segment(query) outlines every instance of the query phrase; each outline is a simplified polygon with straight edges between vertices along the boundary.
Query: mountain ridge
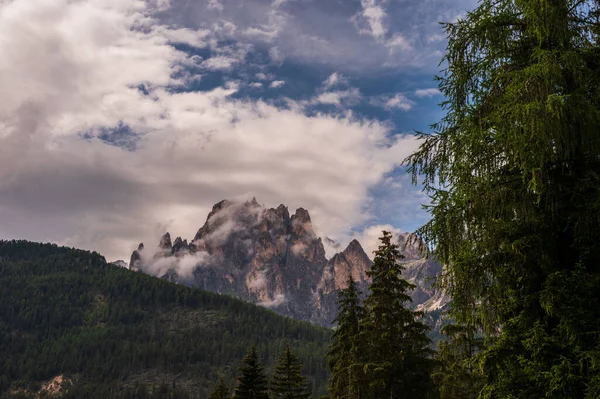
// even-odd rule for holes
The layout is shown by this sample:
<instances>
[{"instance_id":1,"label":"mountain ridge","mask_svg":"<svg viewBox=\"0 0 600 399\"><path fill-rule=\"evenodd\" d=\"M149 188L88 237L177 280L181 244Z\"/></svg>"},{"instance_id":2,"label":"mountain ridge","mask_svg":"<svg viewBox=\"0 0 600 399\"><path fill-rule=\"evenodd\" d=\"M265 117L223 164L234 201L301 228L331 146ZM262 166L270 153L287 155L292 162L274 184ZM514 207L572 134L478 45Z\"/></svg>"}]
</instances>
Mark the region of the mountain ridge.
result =
<instances>
[{"instance_id":1,"label":"mountain ridge","mask_svg":"<svg viewBox=\"0 0 600 399\"><path fill-rule=\"evenodd\" d=\"M309 212L304 208L298 208L292 215L283 203L276 208L268 208L259 204L255 197L251 201L241 202L222 200L213 206L204 223L190 242L178 236L173 242L168 232L163 235L156 248L147 248L142 244L133 252L130 262L130 269L156 275L177 282L215 292L230 294L269 308L283 315L327 326L331 324L337 312L337 292L346 287L348 276L352 276L364 292L370 282L367 274L372 262L357 239L353 239L343 250L327 259L324 244L342 249L340 245L326 236L324 240L314 232ZM418 283L413 295L416 307L443 307L448 302L442 295L439 301L425 304L432 297L439 294L429 280L441 272L441 266L433 259L420 257L420 250L417 244L411 242L409 233L398 236L408 256L405 262L407 280Z\"/></svg>"},{"instance_id":2,"label":"mountain ridge","mask_svg":"<svg viewBox=\"0 0 600 399\"><path fill-rule=\"evenodd\" d=\"M277 356L289 344L302 360L314 397L324 394L328 377L325 355L331 331L305 322L290 319L238 299L188 287L139 273L133 273L118 265L110 264L98 253L46 244L0 240L0 384L0 398L16 397L31 398L39 397L45 385L58 381L69 382L62 398L107 398L128 399L137 397L133 391L139 383L151 390L162 384L186 392L186 398L206 398L220 374L224 376L229 386L233 386L236 370L249 346L255 343L268 371L272 370Z\"/></svg>"}]
</instances>

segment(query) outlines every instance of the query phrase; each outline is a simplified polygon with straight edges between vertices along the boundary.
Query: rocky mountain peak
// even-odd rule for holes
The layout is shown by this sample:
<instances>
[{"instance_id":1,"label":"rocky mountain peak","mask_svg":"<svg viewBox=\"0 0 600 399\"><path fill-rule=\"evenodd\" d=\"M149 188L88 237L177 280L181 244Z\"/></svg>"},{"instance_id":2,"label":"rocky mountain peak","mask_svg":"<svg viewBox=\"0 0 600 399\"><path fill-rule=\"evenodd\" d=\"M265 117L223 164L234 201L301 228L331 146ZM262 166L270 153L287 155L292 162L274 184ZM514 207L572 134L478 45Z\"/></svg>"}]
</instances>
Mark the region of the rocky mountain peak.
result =
<instances>
[{"instance_id":1,"label":"rocky mountain peak","mask_svg":"<svg viewBox=\"0 0 600 399\"><path fill-rule=\"evenodd\" d=\"M292 222L297 221L295 222L307 223L311 223L311 221L309 213L306 209L302 208L298 208L295 213L291 218Z\"/></svg>"},{"instance_id":2,"label":"rocky mountain peak","mask_svg":"<svg viewBox=\"0 0 600 399\"><path fill-rule=\"evenodd\" d=\"M171 250L172 248L172 244L170 234L168 231L167 233L162 236L161 238L158 246L162 249L165 250Z\"/></svg>"},{"instance_id":3,"label":"rocky mountain peak","mask_svg":"<svg viewBox=\"0 0 600 399\"><path fill-rule=\"evenodd\" d=\"M182 238L181 237L177 237L173 243L172 247L172 251L175 255L176 254L187 252L189 251L189 246L187 240L182 240Z\"/></svg>"},{"instance_id":4,"label":"rocky mountain peak","mask_svg":"<svg viewBox=\"0 0 600 399\"><path fill-rule=\"evenodd\" d=\"M281 204L275 209L276 213L281 219L286 220L286 221L290 219L290 217L288 209L285 205Z\"/></svg>"},{"instance_id":5,"label":"rocky mountain peak","mask_svg":"<svg viewBox=\"0 0 600 399\"><path fill-rule=\"evenodd\" d=\"M340 253L341 245L328 238L322 239L315 234L309 213L305 208L298 208L291 217L287 207L282 204L275 208L265 208L255 198L245 202L222 201L214 205L205 222L191 242L178 237L172 243L170 234L166 233L160 240L158 247L153 247L154 253L144 253L143 244L131 255L130 269L150 272L177 282L216 292L234 295L272 309L280 314L329 326L337 311L337 292L345 287L349 276L359 283L360 289L364 291L369 283L367 273L372 263L359 242L353 239ZM420 282L427 270L418 267L410 269L412 279ZM328 260L324 248L324 243L338 252ZM418 295L431 293L423 289Z\"/></svg>"}]
</instances>

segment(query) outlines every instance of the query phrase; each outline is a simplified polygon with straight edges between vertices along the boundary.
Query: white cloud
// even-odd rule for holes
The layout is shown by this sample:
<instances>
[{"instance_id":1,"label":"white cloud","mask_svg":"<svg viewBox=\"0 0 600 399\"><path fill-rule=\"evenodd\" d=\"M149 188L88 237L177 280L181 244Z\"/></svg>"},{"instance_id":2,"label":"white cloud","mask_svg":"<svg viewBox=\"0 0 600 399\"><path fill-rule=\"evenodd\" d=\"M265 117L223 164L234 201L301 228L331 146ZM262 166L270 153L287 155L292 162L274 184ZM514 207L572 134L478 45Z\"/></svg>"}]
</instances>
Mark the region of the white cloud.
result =
<instances>
[{"instance_id":1,"label":"white cloud","mask_svg":"<svg viewBox=\"0 0 600 399\"><path fill-rule=\"evenodd\" d=\"M387 18L387 14L385 10L382 6L383 2L378 0L361 0L361 4L362 10L352 18L357 25L361 34L366 34L370 35L376 39L383 39L387 32L387 27L384 20Z\"/></svg>"},{"instance_id":2,"label":"white cloud","mask_svg":"<svg viewBox=\"0 0 600 399\"><path fill-rule=\"evenodd\" d=\"M254 83L250 83L249 86L256 89L259 89L263 88L263 84L259 82L252 82Z\"/></svg>"},{"instance_id":3,"label":"white cloud","mask_svg":"<svg viewBox=\"0 0 600 399\"><path fill-rule=\"evenodd\" d=\"M285 83L285 81L281 80L277 80L272 82L271 82L269 86L271 88L278 88L282 87Z\"/></svg>"},{"instance_id":4,"label":"white cloud","mask_svg":"<svg viewBox=\"0 0 600 399\"><path fill-rule=\"evenodd\" d=\"M340 84L347 85L348 83L348 79L340 73L338 72L334 72L324 81L322 85L325 90L326 90L337 85L342 85Z\"/></svg>"},{"instance_id":5,"label":"white cloud","mask_svg":"<svg viewBox=\"0 0 600 399\"><path fill-rule=\"evenodd\" d=\"M399 109L404 111L408 111L413 108L412 107L412 102L405 97L405 96L401 94L397 94L385 102L385 107L388 109Z\"/></svg>"},{"instance_id":6,"label":"white cloud","mask_svg":"<svg viewBox=\"0 0 600 399\"><path fill-rule=\"evenodd\" d=\"M209 9L213 10L222 11L224 10L224 6L221 4L219 0L208 0L207 7Z\"/></svg>"},{"instance_id":7,"label":"white cloud","mask_svg":"<svg viewBox=\"0 0 600 399\"><path fill-rule=\"evenodd\" d=\"M266 74L262 72L260 72L255 74L255 77L260 80L270 80L274 78L273 75L269 74Z\"/></svg>"},{"instance_id":8,"label":"white cloud","mask_svg":"<svg viewBox=\"0 0 600 399\"><path fill-rule=\"evenodd\" d=\"M438 88L428 88L426 89L419 89L415 91L415 95L418 97L430 97L434 96L439 95L441 94Z\"/></svg>"},{"instance_id":9,"label":"white cloud","mask_svg":"<svg viewBox=\"0 0 600 399\"><path fill-rule=\"evenodd\" d=\"M232 57L224 56L215 56L203 61L202 65L207 69L212 71L219 70L224 71L231 70L235 64L239 64L240 60Z\"/></svg>"},{"instance_id":10,"label":"white cloud","mask_svg":"<svg viewBox=\"0 0 600 399\"><path fill-rule=\"evenodd\" d=\"M315 103L327 104L334 105L338 106L343 104L355 104L360 100L361 96L360 91L356 88L349 88L351 89L337 91L325 92L318 95L312 102Z\"/></svg>"},{"instance_id":11,"label":"white cloud","mask_svg":"<svg viewBox=\"0 0 600 399\"><path fill-rule=\"evenodd\" d=\"M385 95L376 97L371 99L370 103L375 106L379 106L389 111L398 109L403 111L407 111L411 110L414 103L401 93L398 93L393 96L387 96Z\"/></svg>"},{"instance_id":12,"label":"white cloud","mask_svg":"<svg viewBox=\"0 0 600 399\"><path fill-rule=\"evenodd\" d=\"M286 302L286 299L284 294L276 294L272 300L262 301L263 302L258 302L257 305L269 308L276 307L281 305Z\"/></svg>"},{"instance_id":13,"label":"white cloud","mask_svg":"<svg viewBox=\"0 0 600 399\"><path fill-rule=\"evenodd\" d=\"M382 224L367 227L362 231L358 233L354 234L354 238L356 238L361 244L368 256L372 259L374 258L374 251L376 251L381 243L379 239L381 237L384 230L392 233L393 237L395 243L398 243L398 238L402 232L400 229L393 226L389 224Z\"/></svg>"},{"instance_id":14,"label":"white cloud","mask_svg":"<svg viewBox=\"0 0 600 399\"><path fill-rule=\"evenodd\" d=\"M308 117L297 108L283 109L258 101L232 99L238 85L231 84L205 92L173 92L169 87L185 84L185 79L173 78L190 59L170 45L173 37L184 32L158 24L148 16L148 4L133 0L91 0L75 2L64 0L18 0L0 5L0 85L3 91L0 102L0 238L22 238L52 241L99 251L111 259L127 258L140 241L154 244L167 228L175 235L191 237L202 224L212 204L224 198L256 196L270 207L283 202L293 208L302 206L310 210L316 229L323 235L346 231L367 217L362 211L370 189L417 147L417 141L411 135L390 137L389 126L375 122L322 115ZM141 135L135 152L108 145L97 137L98 132L121 124ZM213 56L204 62L215 67L235 64ZM198 30L198 40L206 40L206 32ZM92 137L82 141L81 133L86 132ZM136 140L126 135L122 140ZM145 93L137 88L143 84Z\"/></svg>"},{"instance_id":15,"label":"white cloud","mask_svg":"<svg viewBox=\"0 0 600 399\"><path fill-rule=\"evenodd\" d=\"M178 276L182 278L186 278L190 277L196 268L205 265L212 264L210 255L206 252L199 252L192 254L188 254L178 257L171 256L165 257L154 257L149 251L143 250L138 252L142 257L144 268L144 272L156 276L161 277L170 271L176 271Z\"/></svg>"},{"instance_id":16,"label":"white cloud","mask_svg":"<svg viewBox=\"0 0 600 399\"><path fill-rule=\"evenodd\" d=\"M408 39L402 34L396 33L384 44L391 50L389 51L394 51L398 49L405 51L409 51L413 49Z\"/></svg>"}]
</instances>

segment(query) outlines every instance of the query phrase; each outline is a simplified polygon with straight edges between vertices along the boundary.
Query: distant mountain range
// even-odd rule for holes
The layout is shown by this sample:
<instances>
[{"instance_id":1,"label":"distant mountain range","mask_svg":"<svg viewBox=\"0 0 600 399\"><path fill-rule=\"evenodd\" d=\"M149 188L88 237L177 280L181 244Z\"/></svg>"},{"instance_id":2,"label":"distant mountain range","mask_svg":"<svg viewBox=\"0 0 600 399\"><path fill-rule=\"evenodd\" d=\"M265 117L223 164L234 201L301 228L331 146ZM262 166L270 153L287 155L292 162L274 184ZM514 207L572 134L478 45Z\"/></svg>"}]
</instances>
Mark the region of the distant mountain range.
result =
<instances>
[{"instance_id":1,"label":"distant mountain range","mask_svg":"<svg viewBox=\"0 0 600 399\"><path fill-rule=\"evenodd\" d=\"M215 292L229 294L269 308L280 314L329 327L337 312L337 292L345 287L350 274L363 290L368 286L367 272L373 263L357 240L352 240L345 249L331 239L317 237L313 229L309 212L299 207L291 217L286 205L267 209L254 199L246 202L222 201L214 205L204 224L190 241L178 237L173 241L167 231L156 247L147 247L142 243L132 255L129 264L130 269L158 276L176 282ZM429 312L439 313L450 300L431 284L441 272L441 265L434 258L423 258L416 242L406 233L399 237L406 260L404 277L418 287L412 292L413 306ZM341 251L327 259L324 240L329 246ZM437 315L432 323L437 323Z\"/></svg>"}]
</instances>

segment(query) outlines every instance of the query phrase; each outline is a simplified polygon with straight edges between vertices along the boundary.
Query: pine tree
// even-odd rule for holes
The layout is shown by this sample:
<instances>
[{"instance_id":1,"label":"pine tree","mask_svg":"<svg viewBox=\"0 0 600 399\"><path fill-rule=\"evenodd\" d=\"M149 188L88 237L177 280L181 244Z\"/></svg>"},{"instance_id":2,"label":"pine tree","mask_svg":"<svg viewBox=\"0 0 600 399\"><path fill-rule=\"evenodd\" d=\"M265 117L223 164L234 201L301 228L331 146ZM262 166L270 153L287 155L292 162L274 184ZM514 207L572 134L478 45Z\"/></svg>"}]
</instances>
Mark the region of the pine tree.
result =
<instances>
[{"instance_id":1,"label":"pine tree","mask_svg":"<svg viewBox=\"0 0 600 399\"><path fill-rule=\"evenodd\" d=\"M462 325L450 324L442 327L442 334L448 337L448 341L440 341L436 357L436 371L431 375L439 392L440 399L477 399L485 383L483 372L477 361L477 355L483 349L484 339L478 334L476 328Z\"/></svg>"},{"instance_id":2,"label":"pine tree","mask_svg":"<svg viewBox=\"0 0 600 399\"><path fill-rule=\"evenodd\" d=\"M328 353L328 367L331 372L330 382L328 391L330 399L345 398L362 398L361 392L365 382L362 370L363 366L362 359L361 343L359 339L359 325L364 316L364 309L361 304L360 295L352 276L348 276L347 288L338 291L338 314L333 323L337 324Z\"/></svg>"},{"instance_id":3,"label":"pine tree","mask_svg":"<svg viewBox=\"0 0 600 399\"><path fill-rule=\"evenodd\" d=\"M238 378L238 384L234 391L233 399L268 399L268 385L267 378L265 374L256 349L253 344L243 360L244 364L240 369L241 374Z\"/></svg>"},{"instance_id":4,"label":"pine tree","mask_svg":"<svg viewBox=\"0 0 600 399\"><path fill-rule=\"evenodd\" d=\"M287 345L284 353L280 356L276 365L271 384L271 391L273 399L298 399L307 398L310 396L307 391L307 386L305 378L301 375L302 365L296 355L291 352L289 345Z\"/></svg>"},{"instance_id":5,"label":"pine tree","mask_svg":"<svg viewBox=\"0 0 600 399\"><path fill-rule=\"evenodd\" d=\"M461 324L484 327L488 344L481 357L487 382L481 393L483 398L597 398L600 393L600 189L600 2L587 0L482 0L476 9L458 22L445 25L449 40L444 62L448 65L439 79L446 112L444 119L432 127L434 133L422 136L421 148L407 160L415 181L423 177L424 187L431 198L431 220L417 232L434 247L438 259L448 266L444 280L454 302L453 317Z\"/></svg>"},{"instance_id":6,"label":"pine tree","mask_svg":"<svg viewBox=\"0 0 600 399\"><path fill-rule=\"evenodd\" d=\"M433 352L429 347L430 341L426 334L428 327L419 320L422 312L412 311L404 305L412 301L408 293L415 286L400 277L403 267L399 262L403 257L399 250L399 245L391 243L392 237L391 232L383 231L382 242L375 254L375 258L368 275L372 280L368 297L364 301L366 315L360 323L361 339L367 343L366 352L367 360L364 366L369 382L369 393L367 397L380 399L389 398L413 397L426 398L432 394L432 385L430 379L433 363L431 359Z\"/></svg>"},{"instance_id":7,"label":"pine tree","mask_svg":"<svg viewBox=\"0 0 600 399\"><path fill-rule=\"evenodd\" d=\"M226 385L225 384L223 377L221 377L218 384L208 398L213 399L227 399L229 396L229 391Z\"/></svg>"}]
</instances>

